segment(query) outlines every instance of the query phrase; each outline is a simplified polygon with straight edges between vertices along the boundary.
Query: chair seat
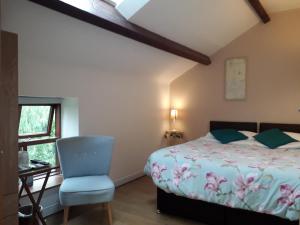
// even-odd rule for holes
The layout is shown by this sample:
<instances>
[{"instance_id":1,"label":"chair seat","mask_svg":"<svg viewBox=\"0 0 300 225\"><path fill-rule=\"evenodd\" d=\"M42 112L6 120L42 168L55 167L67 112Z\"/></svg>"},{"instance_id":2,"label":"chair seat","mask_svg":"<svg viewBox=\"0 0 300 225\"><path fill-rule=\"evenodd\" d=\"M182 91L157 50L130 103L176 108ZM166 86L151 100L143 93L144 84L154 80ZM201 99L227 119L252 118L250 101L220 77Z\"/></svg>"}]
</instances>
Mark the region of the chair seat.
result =
<instances>
[{"instance_id":1,"label":"chair seat","mask_svg":"<svg viewBox=\"0 0 300 225\"><path fill-rule=\"evenodd\" d=\"M74 177L65 179L62 184L60 188L59 195L61 205L65 206L69 206L80 205L101 203L108 202L112 201L114 193L115 186L111 179L108 176L105 175L101 176L94 176Z\"/></svg>"}]
</instances>

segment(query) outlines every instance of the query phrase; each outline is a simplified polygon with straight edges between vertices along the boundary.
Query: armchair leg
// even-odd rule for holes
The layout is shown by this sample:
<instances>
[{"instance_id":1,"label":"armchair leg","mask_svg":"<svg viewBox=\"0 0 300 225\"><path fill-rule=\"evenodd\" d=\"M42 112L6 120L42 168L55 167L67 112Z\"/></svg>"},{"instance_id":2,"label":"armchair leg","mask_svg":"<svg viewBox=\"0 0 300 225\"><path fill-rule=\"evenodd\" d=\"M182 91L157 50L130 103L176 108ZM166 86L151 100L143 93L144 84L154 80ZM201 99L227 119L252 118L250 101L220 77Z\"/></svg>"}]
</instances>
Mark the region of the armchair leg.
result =
<instances>
[{"instance_id":1,"label":"armchair leg","mask_svg":"<svg viewBox=\"0 0 300 225\"><path fill-rule=\"evenodd\" d=\"M67 225L69 213L69 207L65 207L64 210L64 219L63 224L66 225Z\"/></svg>"},{"instance_id":2,"label":"armchair leg","mask_svg":"<svg viewBox=\"0 0 300 225\"><path fill-rule=\"evenodd\" d=\"M106 207L108 217L109 225L113 225L112 218L112 213L111 204L109 203L104 203L105 209Z\"/></svg>"}]
</instances>

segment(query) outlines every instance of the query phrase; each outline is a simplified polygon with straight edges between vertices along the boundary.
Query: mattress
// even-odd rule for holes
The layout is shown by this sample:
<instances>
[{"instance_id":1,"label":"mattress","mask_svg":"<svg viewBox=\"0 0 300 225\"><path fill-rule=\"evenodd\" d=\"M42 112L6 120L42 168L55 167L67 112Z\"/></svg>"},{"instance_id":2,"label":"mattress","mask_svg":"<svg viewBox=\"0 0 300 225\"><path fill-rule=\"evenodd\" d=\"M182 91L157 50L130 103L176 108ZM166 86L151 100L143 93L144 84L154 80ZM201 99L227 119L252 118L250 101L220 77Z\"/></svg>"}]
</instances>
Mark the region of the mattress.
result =
<instances>
[{"instance_id":1,"label":"mattress","mask_svg":"<svg viewBox=\"0 0 300 225\"><path fill-rule=\"evenodd\" d=\"M294 221L299 219L300 209L300 149L288 150L290 149L279 149L271 150L255 144L250 141L244 141L223 145L214 139L206 137L205 137L179 145L164 148L152 153L148 159L144 170L147 175L151 177L156 186L165 191L171 193L191 199L196 199L221 205L269 214Z\"/></svg>"}]
</instances>

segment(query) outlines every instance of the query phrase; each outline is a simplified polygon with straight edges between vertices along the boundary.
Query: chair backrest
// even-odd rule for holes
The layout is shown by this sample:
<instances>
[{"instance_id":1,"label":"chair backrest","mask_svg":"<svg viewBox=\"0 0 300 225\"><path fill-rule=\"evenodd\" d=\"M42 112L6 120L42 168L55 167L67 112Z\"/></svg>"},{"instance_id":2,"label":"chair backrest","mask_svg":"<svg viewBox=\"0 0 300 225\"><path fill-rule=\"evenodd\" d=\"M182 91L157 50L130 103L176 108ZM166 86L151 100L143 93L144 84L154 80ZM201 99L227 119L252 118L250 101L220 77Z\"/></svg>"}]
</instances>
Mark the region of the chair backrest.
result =
<instances>
[{"instance_id":1,"label":"chair backrest","mask_svg":"<svg viewBox=\"0 0 300 225\"><path fill-rule=\"evenodd\" d=\"M56 143L60 162L62 172L64 178L77 177L83 176L104 175L108 175L110 170L111 160L112 156L112 152L114 141L114 137L104 136L83 136L79 137L75 137L59 139Z\"/></svg>"}]
</instances>

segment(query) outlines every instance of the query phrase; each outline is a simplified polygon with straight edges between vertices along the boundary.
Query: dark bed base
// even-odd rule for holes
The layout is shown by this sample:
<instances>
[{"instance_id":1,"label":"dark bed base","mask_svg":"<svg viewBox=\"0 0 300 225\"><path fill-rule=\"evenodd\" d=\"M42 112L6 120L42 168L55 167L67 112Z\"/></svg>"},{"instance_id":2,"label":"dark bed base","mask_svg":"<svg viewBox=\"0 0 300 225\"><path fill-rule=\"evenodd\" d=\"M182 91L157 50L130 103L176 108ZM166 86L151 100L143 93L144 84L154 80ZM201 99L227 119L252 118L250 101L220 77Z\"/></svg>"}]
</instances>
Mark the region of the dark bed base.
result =
<instances>
[{"instance_id":1,"label":"dark bed base","mask_svg":"<svg viewBox=\"0 0 300 225\"><path fill-rule=\"evenodd\" d=\"M183 217L191 219L210 225L300 225L297 221L293 222L286 220L273 216L265 214L248 211L247 210L235 209L219 205L198 200L194 200L182 197L167 193L157 187L157 208L160 212Z\"/></svg>"}]
</instances>

